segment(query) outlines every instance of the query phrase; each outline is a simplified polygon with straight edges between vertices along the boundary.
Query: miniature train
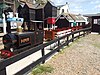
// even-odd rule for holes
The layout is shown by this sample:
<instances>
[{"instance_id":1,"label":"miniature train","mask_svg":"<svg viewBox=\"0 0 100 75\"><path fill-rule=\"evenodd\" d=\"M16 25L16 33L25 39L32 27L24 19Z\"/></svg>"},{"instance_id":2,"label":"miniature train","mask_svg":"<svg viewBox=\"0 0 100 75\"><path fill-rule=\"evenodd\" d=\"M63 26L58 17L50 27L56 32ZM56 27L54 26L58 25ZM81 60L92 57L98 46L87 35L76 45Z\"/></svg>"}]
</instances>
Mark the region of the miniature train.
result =
<instances>
[{"instance_id":1,"label":"miniature train","mask_svg":"<svg viewBox=\"0 0 100 75\"><path fill-rule=\"evenodd\" d=\"M10 18L6 17L7 19L5 20L10 22L13 21L17 23L18 23L16 32L12 33L11 32L6 34L3 36L3 40L2 40L4 45L4 49L0 50L0 54L1 58L7 58L12 56L16 54L26 50L33 47L43 43L44 31L43 32L44 27L43 29L44 25L43 27L43 21L37 20L35 20L33 19L34 15L32 12L33 9L30 9L24 1L25 6L24 4L24 8L21 7L21 4L18 8L18 17L14 18L16 17L12 17ZM23 18L24 19L23 23L19 22L19 18ZM22 29L21 27L23 27L23 31ZM8 10L7 12L9 12Z\"/></svg>"},{"instance_id":2,"label":"miniature train","mask_svg":"<svg viewBox=\"0 0 100 75\"><path fill-rule=\"evenodd\" d=\"M28 46L28 48L33 47L35 46L43 43L43 32L42 31L38 31L34 32L31 31L31 32L16 33L11 33L4 35L3 39L4 49L1 50L1 54L2 58L7 58L12 56L17 53L22 52L22 50L26 50L27 48Z\"/></svg>"},{"instance_id":3,"label":"miniature train","mask_svg":"<svg viewBox=\"0 0 100 75\"><path fill-rule=\"evenodd\" d=\"M68 27L70 28L66 28L51 30L45 30L47 31L42 30L30 31L19 33L11 33L4 35L3 39L4 49L0 50L0 54L2 57L3 58L7 58L12 56L18 53L26 50L33 47L43 43L43 40L44 38L48 40L54 40L56 37L58 33L58 35L62 33L64 33L62 34L66 33L81 29L83 28L81 26L77 26L75 27L71 27L73 28ZM44 37L44 33L45 31L45 35Z\"/></svg>"}]
</instances>

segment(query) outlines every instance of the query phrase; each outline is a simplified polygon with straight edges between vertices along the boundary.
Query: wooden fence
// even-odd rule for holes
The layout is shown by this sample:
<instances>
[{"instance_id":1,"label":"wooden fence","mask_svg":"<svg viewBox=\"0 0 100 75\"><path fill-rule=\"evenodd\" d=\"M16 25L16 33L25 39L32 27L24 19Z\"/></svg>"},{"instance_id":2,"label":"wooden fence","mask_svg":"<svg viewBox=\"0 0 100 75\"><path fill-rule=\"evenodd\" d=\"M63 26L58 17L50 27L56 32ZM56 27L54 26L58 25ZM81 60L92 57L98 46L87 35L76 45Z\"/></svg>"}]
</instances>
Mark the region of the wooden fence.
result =
<instances>
[{"instance_id":1,"label":"wooden fence","mask_svg":"<svg viewBox=\"0 0 100 75\"><path fill-rule=\"evenodd\" d=\"M67 46L65 45L69 45L69 43L74 41L76 38L80 38L81 36L85 36L85 35L90 33L91 32L91 28L86 28L84 29L78 30L71 33L64 35L66 36L56 38L55 40L52 40L48 42L37 46L23 52L21 52L21 53L14 56L10 58L2 60L1 62L0 60L0 75L7 75L6 72L6 68L7 66L12 64L30 55L40 50L41 50L42 57L32 63L21 70L14 75L22 75L37 65L43 63L45 63L46 59L47 59L55 53L60 51L62 47ZM56 47L52 49L49 53L45 54L45 47L49 46L50 45L54 43L57 43ZM61 40L64 39L63 43L61 43Z\"/></svg>"}]
</instances>

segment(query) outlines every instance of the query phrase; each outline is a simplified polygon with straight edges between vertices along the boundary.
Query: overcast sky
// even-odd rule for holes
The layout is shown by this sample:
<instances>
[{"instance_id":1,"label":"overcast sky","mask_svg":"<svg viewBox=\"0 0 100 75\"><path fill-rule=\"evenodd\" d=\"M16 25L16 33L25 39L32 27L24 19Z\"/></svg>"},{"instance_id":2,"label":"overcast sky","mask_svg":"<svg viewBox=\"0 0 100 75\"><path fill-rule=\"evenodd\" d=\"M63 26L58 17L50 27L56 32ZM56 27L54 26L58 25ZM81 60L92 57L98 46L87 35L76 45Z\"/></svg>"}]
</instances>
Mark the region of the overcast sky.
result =
<instances>
[{"instance_id":1,"label":"overcast sky","mask_svg":"<svg viewBox=\"0 0 100 75\"><path fill-rule=\"evenodd\" d=\"M62 5L66 3L67 2L68 2L70 10L69 11L73 13L87 14L93 14L100 13L100 0L52 0L55 4L56 5Z\"/></svg>"}]
</instances>

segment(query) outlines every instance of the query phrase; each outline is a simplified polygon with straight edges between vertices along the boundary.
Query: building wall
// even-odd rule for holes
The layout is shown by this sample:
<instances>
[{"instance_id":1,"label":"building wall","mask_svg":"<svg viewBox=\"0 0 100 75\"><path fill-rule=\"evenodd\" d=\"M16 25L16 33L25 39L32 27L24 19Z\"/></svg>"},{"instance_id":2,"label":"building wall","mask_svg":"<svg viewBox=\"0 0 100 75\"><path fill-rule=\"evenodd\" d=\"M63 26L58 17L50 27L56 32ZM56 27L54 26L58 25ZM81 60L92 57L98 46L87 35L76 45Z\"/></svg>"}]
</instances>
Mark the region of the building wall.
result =
<instances>
[{"instance_id":1,"label":"building wall","mask_svg":"<svg viewBox=\"0 0 100 75\"><path fill-rule=\"evenodd\" d=\"M54 7L53 5L52 10L52 17L57 17L57 7Z\"/></svg>"},{"instance_id":2,"label":"building wall","mask_svg":"<svg viewBox=\"0 0 100 75\"><path fill-rule=\"evenodd\" d=\"M70 27L69 25L71 24L65 19L58 19L55 25L57 26L57 28Z\"/></svg>"},{"instance_id":3,"label":"building wall","mask_svg":"<svg viewBox=\"0 0 100 75\"><path fill-rule=\"evenodd\" d=\"M50 17L57 17L57 7L53 6L49 1L44 8L44 19Z\"/></svg>"},{"instance_id":4,"label":"building wall","mask_svg":"<svg viewBox=\"0 0 100 75\"><path fill-rule=\"evenodd\" d=\"M36 13L34 9L29 9L30 20L35 20L36 19L35 15Z\"/></svg>"},{"instance_id":5,"label":"building wall","mask_svg":"<svg viewBox=\"0 0 100 75\"><path fill-rule=\"evenodd\" d=\"M57 10L57 16L62 13L67 13L68 13L69 9L68 4L66 4L63 6L59 8L61 9ZM64 9L64 12L63 11Z\"/></svg>"},{"instance_id":6,"label":"building wall","mask_svg":"<svg viewBox=\"0 0 100 75\"><path fill-rule=\"evenodd\" d=\"M52 5L48 2L44 8L44 19L49 18L47 17L52 17Z\"/></svg>"},{"instance_id":7,"label":"building wall","mask_svg":"<svg viewBox=\"0 0 100 75\"><path fill-rule=\"evenodd\" d=\"M36 10L35 11L36 15L35 16L35 20L43 21L43 9L38 9Z\"/></svg>"},{"instance_id":8,"label":"building wall","mask_svg":"<svg viewBox=\"0 0 100 75\"><path fill-rule=\"evenodd\" d=\"M100 32L100 16L96 16L92 17L92 31L95 32Z\"/></svg>"},{"instance_id":9,"label":"building wall","mask_svg":"<svg viewBox=\"0 0 100 75\"><path fill-rule=\"evenodd\" d=\"M44 27L47 27L47 18L50 17L57 17L57 7L54 6L49 2L45 5L44 10Z\"/></svg>"}]
</instances>

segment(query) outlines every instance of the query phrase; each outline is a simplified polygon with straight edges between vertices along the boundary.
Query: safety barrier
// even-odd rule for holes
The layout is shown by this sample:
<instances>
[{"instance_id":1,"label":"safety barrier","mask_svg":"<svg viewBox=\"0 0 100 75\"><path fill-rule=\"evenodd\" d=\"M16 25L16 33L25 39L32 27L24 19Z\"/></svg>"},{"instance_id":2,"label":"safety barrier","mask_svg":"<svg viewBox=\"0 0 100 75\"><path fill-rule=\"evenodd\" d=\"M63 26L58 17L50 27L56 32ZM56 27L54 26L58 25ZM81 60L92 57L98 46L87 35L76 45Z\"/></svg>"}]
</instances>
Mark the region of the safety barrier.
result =
<instances>
[{"instance_id":1,"label":"safety barrier","mask_svg":"<svg viewBox=\"0 0 100 75\"><path fill-rule=\"evenodd\" d=\"M55 39L43 44L41 44L37 46L25 51L18 54L10 58L6 59L0 61L0 75L7 75L6 72L6 68L7 66L12 64L30 55L40 50L41 50L41 54L43 56L29 65L25 67L15 74L13 75L21 75L25 73L37 65L42 63L46 63L44 62L55 53L60 51L61 48L67 45L69 45L69 43L74 41L76 38L80 38L80 36L85 36L85 35L90 33L91 32L91 28L84 28L86 29L81 29L65 35L66 36L58 37ZM45 54L45 47L49 46L50 45L54 43L57 43L54 49L54 46L50 51L49 53ZM62 44L61 40L64 39Z\"/></svg>"}]
</instances>

